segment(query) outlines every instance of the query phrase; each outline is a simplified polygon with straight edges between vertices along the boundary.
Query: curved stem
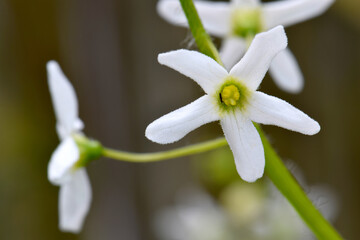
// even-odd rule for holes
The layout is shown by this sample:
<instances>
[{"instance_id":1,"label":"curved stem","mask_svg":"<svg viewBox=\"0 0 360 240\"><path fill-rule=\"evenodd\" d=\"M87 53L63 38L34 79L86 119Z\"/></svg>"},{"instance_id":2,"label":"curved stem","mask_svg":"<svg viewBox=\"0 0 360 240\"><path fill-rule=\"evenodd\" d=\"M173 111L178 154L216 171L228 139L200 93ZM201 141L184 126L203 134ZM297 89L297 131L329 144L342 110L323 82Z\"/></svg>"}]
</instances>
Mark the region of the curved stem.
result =
<instances>
[{"instance_id":1,"label":"curved stem","mask_svg":"<svg viewBox=\"0 0 360 240\"><path fill-rule=\"evenodd\" d=\"M218 138L220 139L211 140L196 144L167 151L158 152L152 153L134 153L122 151L115 150L106 148L103 149L103 156L117 160L123 161L134 162L152 162L181 157L187 156L204 152L221 147L227 145L227 142L225 138Z\"/></svg>"},{"instance_id":2,"label":"curved stem","mask_svg":"<svg viewBox=\"0 0 360 240\"><path fill-rule=\"evenodd\" d=\"M265 159L266 163L265 168L265 172L279 190L288 200L311 229L318 239L325 240L339 240L343 238L339 234L314 206L295 179L287 169L275 151L270 144L260 127L256 124L254 124L258 131L263 143L265 154ZM219 55L216 49L212 43L210 44L211 39L204 29L193 2L192 0L180 0L184 12L187 18L190 28L201 52L211 57L220 64L223 64L218 58Z\"/></svg>"}]
</instances>

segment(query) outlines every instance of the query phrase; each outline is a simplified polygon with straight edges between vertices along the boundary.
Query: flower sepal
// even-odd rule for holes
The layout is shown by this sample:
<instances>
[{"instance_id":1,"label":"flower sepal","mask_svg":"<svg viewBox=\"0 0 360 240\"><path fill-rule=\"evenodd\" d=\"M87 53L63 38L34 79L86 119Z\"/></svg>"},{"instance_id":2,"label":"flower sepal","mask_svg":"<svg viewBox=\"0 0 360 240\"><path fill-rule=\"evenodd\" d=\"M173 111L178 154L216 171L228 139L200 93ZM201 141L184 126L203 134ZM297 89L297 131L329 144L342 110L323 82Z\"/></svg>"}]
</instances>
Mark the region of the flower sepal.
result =
<instances>
[{"instance_id":1,"label":"flower sepal","mask_svg":"<svg viewBox=\"0 0 360 240\"><path fill-rule=\"evenodd\" d=\"M79 150L79 158L77 162L75 163L74 168L78 168L85 167L91 161L99 159L103 154L103 147L100 142L95 140L89 139L83 135L81 134L73 134L73 139L74 139Z\"/></svg>"}]
</instances>

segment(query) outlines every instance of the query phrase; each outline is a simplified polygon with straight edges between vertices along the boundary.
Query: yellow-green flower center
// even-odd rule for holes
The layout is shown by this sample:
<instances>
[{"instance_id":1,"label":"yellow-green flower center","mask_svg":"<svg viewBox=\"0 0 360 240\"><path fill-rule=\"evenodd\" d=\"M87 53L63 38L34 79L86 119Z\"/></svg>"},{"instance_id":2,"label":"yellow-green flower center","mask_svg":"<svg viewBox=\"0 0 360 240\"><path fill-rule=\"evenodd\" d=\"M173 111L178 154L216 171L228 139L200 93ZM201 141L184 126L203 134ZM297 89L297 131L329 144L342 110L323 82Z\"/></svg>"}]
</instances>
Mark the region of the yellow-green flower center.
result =
<instances>
[{"instance_id":1,"label":"yellow-green flower center","mask_svg":"<svg viewBox=\"0 0 360 240\"><path fill-rule=\"evenodd\" d=\"M237 102L240 98L240 93L238 88L234 85L230 85L225 87L224 87L220 94L221 101L225 103L228 106L233 106L237 105Z\"/></svg>"},{"instance_id":2,"label":"yellow-green flower center","mask_svg":"<svg viewBox=\"0 0 360 240\"><path fill-rule=\"evenodd\" d=\"M232 34L239 37L246 38L250 38L254 37L257 33L259 33L263 31L263 25L262 20L261 13L260 9L256 8L238 8L233 11L232 18Z\"/></svg>"},{"instance_id":3,"label":"yellow-green flower center","mask_svg":"<svg viewBox=\"0 0 360 240\"><path fill-rule=\"evenodd\" d=\"M223 84L219 88L214 95L218 104L220 112L225 112L232 111L236 109L241 111L245 110L249 100L252 92L250 91L242 81L232 76L225 78Z\"/></svg>"}]
</instances>

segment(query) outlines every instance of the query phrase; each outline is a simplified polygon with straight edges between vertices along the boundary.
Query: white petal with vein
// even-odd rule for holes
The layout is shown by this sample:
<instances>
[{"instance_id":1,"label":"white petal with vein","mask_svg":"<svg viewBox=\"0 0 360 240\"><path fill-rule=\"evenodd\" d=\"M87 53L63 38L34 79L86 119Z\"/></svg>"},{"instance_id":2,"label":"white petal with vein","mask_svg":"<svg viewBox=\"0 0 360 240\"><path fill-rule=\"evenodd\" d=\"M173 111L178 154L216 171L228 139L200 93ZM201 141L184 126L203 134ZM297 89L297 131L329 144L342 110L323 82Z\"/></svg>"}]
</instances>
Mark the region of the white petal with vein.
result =
<instances>
[{"instance_id":1,"label":"white petal with vein","mask_svg":"<svg viewBox=\"0 0 360 240\"><path fill-rule=\"evenodd\" d=\"M89 210L92 197L91 185L89 180L85 169L80 169L71 174L71 180L61 185L59 196L59 228L63 231L77 233L81 231L84 220Z\"/></svg>"},{"instance_id":2,"label":"white petal with vein","mask_svg":"<svg viewBox=\"0 0 360 240\"><path fill-rule=\"evenodd\" d=\"M299 93L303 89L304 81L302 73L298 64L295 57L288 48L278 54L273 60L270 66L269 71L276 84L282 89L288 92L293 93Z\"/></svg>"},{"instance_id":3,"label":"white petal with vein","mask_svg":"<svg viewBox=\"0 0 360 240\"><path fill-rule=\"evenodd\" d=\"M52 154L48 167L48 178L50 182L56 185L62 184L68 180L68 175L69 171L74 165L79 158L79 150L75 142L72 138L73 137L69 137L64 139Z\"/></svg>"},{"instance_id":4,"label":"white petal with vein","mask_svg":"<svg viewBox=\"0 0 360 240\"><path fill-rule=\"evenodd\" d=\"M216 87L224 78L228 76L228 72L220 65L216 61L209 57L196 51L193 51L182 49L178 50L164 53L158 55L158 59L159 63L169 67L189 77L198 83L203 89L206 93L210 94L214 93Z\"/></svg>"},{"instance_id":5,"label":"white petal with vein","mask_svg":"<svg viewBox=\"0 0 360 240\"><path fill-rule=\"evenodd\" d=\"M259 135L251 120L242 115L240 112L233 114L228 114L221 120L221 124L226 138L233 153L236 165L237 170L242 179L249 182L254 182L263 175L265 163L265 159L263 146Z\"/></svg>"},{"instance_id":6,"label":"white petal with vein","mask_svg":"<svg viewBox=\"0 0 360 240\"><path fill-rule=\"evenodd\" d=\"M193 130L207 123L214 121L219 120L219 116L213 101L212 97L206 95L185 106L170 113L165 115L151 123L147 128L145 134L147 138L157 143L164 144L171 143L179 140L187 134Z\"/></svg>"},{"instance_id":7,"label":"white petal with vein","mask_svg":"<svg viewBox=\"0 0 360 240\"><path fill-rule=\"evenodd\" d=\"M289 26L312 18L320 15L328 9L335 0L284 0L282 1L276 1L263 4L264 23L266 24L266 28L270 28L274 27L278 25Z\"/></svg>"},{"instance_id":8,"label":"white petal with vein","mask_svg":"<svg viewBox=\"0 0 360 240\"><path fill-rule=\"evenodd\" d=\"M301 111L285 101L275 97L265 94L261 92L254 92L251 99L249 103L248 111L250 119L255 122L266 124L274 125L298 132L308 135L314 135L320 131L320 126L317 122Z\"/></svg>"},{"instance_id":9,"label":"white petal with vein","mask_svg":"<svg viewBox=\"0 0 360 240\"><path fill-rule=\"evenodd\" d=\"M251 7L258 6L262 3L261 2L260 0L231 0L232 4L235 4L236 6L243 7Z\"/></svg>"},{"instance_id":10,"label":"white petal with vein","mask_svg":"<svg viewBox=\"0 0 360 240\"><path fill-rule=\"evenodd\" d=\"M270 66L271 62L276 55L281 51L286 48L287 44L287 38L283 26L279 26L272 29L267 32L261 33L256 36L253 41L245 55L230 71L230 75L237 77L245 83L250 89L255 90L258 88Z\"/></svg>"},{"instance_id":11,"label":"white petal with vein","mask_svg":"<svg viewBox=\"0 0 360 240\"><path fill-rule=\"evenodd\" d=\"M60 67L56 61L50 61L47 63L48 81L49 87L55 111L57 120L58 129L62 129L59 133L61 139L71 134L74 129L73 128L74 123L78 118L78 104L75 92L73 87L62 71Z\"/></svg>"},{"instance_id":12,"label":"white petal with vein","mask_svg":"<svg viewBox=\"0 0 360 240\"><path fill-rule=\"evenodd\" d=\"M231 7L229 3L223 2L197 1L195 1L195 6L201 19L205 29L211 34L219 37L224 36L230 32L230 25ZM180 2L177 0L160 0L157 5L157 10L160 16L169 22L175 25L186 27L188 26L187 20L183 11L182 10Z\"/></svg>"}]
</instances>

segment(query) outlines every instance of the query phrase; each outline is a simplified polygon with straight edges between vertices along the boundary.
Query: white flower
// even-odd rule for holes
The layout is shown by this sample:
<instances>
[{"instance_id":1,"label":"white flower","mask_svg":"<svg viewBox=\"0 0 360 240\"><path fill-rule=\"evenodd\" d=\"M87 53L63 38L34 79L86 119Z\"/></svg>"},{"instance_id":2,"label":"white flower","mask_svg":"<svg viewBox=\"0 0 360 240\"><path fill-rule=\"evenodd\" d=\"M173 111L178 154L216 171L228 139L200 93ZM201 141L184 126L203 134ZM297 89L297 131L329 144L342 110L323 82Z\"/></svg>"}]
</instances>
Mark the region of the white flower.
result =
<instances>
[{"instance_id":1,"label":"white flower","mask_svg":"<svg viewBox=\"0 0 360 240\"><path fill-rule=\"evenodd\" d=\"M278 25L289 26L316 16L322 14L335 0L286 0L262 3L258 0L232 0L229 2L196 1L195 4L205 28L212 35L223 38L224 40L220 53L222 59L227 69L230 69L240 58L244 53L249 45L249 43L257 33L270 29ZM270 72L276 83L280 88L289 92L296 93L302 90L303 86L303 76L295 58L290 50L286 49L277 56L272 63L270 68ZM159 14L165 19L174 25L187 26L187 21L178 0L160 0L157 7Z\"/></svg>"},{"instance_id":2,"label":"white flower","mask_svg":"<svg viewBox=\"0 0 360 240\"><path fill-rule=\"evenodd\" d=\"M78 104L74 89L59 67L58 63L54 61L49 61L47 65L49 87L56 115L57 123L57 130L61 142L52 155L48 168L48 177L50 182L60 186L59 201L59 228L63 231L77 233L81 230L85 216L87 215L90 205L92 196L91 187L85 168L77 166L76 165L80 157L80 151L72 135L80 132L83 128L83 123L78 117Z\"/></svg>"},{"instance_id":3,"label":"white flower","mask_svg":"<svg viewBox=\"0 0 360 240\"><path fill-rule=\"evenodd\" d=\"M176 201L176 205L162 209L156 214L154 227L159 239L168 240L228 240L233 239L230 224L224 211L209 195L202 191L197 189L195 189L188 191L182 191Z\"/></svg>"},{"instance_id":4,"label":"white flower","mask_svg":"<svg viewBox=\"0 0 360 240\"><path fill-rule=\"evenodd\" d=\"M258 215L256 220L252 222L253 233L260 239L279 239L279 235L283 237L280 239L305 240L312 240L316 239L312 233L291 204L289 202L270 181L266 181L266 189L268 193L264 202L262 213ZM326 219L331 222L334 222L338 214L338 199L334 192L327 186L322 184L318 185L308 186L305 182L304 178L298 168L293 174L294 177L305 190L309 198Z\"/></svg>"},{"instance_id":5,"label":"white flower","mask_svg":"<svg viewBox=\"0 0 360 240\"><path fill-rule=\"evenodd\" d=\"M260 184L251 185L240 181L233 182L220 192L219 196L220 202L231 224L237 228L237 236L242 236L242 239L249 239L274 240L280 239L303 240L311 240L315 238L309 229L294 208L289 202L268 179ZM310 199L327 220L333 222L337 214L337 199L335 194L327 186L319 185L309 187L300 183L304 187L306 191L310 191L308 195Z\"/></svg>"},{"instance_id":6,"label":"white flower","mask_svg":"<svg viewBox=\"0 0 360 240\"><path fill-rule=\"evenodd\" d=\"M244 180L252 182L259 178L263 175L265 161L263 148L260 137L252 121L264 124L270 124L280 126L287 129L310 135L316 134L320 129L319 124L304 113L282 100L256 91L268 69L273 58L287 46L287 39L283 27L279 26L269 31L259 34L255 37L245 56L229 72L211 58L195 51L180 50L159 54L158 59L159 63L170 67L191 78L201 86L206 94L195 101L156 120L147 127L145 135L152 141L163 144L175 142L182 138L191 131L207 123L220 120L225 136L233 152L238 173Z\"/></svg>"}]
</instances>

